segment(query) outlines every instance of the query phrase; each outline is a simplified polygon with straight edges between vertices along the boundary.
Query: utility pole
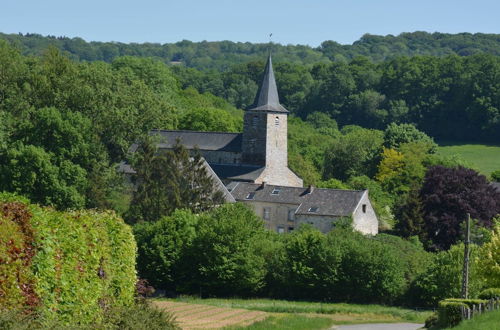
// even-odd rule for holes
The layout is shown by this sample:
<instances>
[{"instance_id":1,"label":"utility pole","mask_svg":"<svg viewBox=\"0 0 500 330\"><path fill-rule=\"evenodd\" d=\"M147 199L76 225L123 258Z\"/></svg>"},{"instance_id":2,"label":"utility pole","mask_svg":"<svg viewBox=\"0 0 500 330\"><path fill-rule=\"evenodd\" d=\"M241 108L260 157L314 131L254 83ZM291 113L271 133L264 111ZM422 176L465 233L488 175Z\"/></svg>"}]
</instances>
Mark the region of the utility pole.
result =
<instances>
[{"instance_id":1,"label":"utility pole","mask_svg":"<svg viewBox=\"0 0 500 330\"><path fill-rule=\"evenodd\" d=\"M466 233L464 251L463 277L462 286L462 298L464 299L468 299L468 295L469 273L469 265L470 249L469 244L470 246L470 213L467 213L466 226Z\"/></svg>"}]
</instances>

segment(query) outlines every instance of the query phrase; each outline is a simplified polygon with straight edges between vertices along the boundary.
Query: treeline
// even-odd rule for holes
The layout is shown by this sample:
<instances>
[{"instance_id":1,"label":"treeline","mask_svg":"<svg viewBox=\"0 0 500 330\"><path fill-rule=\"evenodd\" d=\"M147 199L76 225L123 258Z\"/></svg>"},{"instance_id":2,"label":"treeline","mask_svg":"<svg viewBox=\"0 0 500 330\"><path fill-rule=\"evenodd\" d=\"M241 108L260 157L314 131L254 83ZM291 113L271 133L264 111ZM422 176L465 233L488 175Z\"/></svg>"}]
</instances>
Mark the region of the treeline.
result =
<instances>
[{"instance_id":1,"label":"treeline","mask_svg":"<svg viewBox=\"0 0 500 330\"><path fill-rule=\"evenodd\" d=\"M133 227L138 246L138 274L169 295L184 294L197 294L203 297L220 296L266 297L323 301L394 304L420 306L434 306L440 299L460 296L463 245L455 245L450 250L437 253L426 252L417 238L406 240L392 235L380 234L375 237L368 237L353 231L350 222L338 223L335 229L326 235L311 227L304 226L290 234L282 235L265 230L261 219L242 203L224 205L205 213L194 214L187 210L179 210L155 222L142 222ZM480 247L473 245L471 258L469 294L475 298L483 288L498 285L499 272L493 261L498 259L499 225L490 242Z\"/></svg>"},{"instance_id":2,"label":"treeline","mask_svg":"<svg viewBox=\"0 0 500 330\"><path fill-rule=\"evenodd\" d=\"M499 37L495 35L463 34L453 35L433 33L416 32L384 37L366 35L352 46L341 46L329 41L317 49L301 46L272 45L277 82L282 103L294 114L304 119L312 112L326 113L341 126L352 124L370 128L384 129L389 123L412 123L437 140L458 141L475 141L495 143L500 140L500 80ZM183 88L192 87L203 93L207 92L225 99L237 108L243 109L251 105L255 96L269 48L267 44L234 43L229 41L196 43L185 41L174 44L133 44L86 42L79 38L47 37L36 35L0 35L18 47L23 53L39 55L50 46L55 46L74 59L87 61L102 60L110 62L118 56L125 55L156 58L162 62L179 61L185 65L174 65L172 69ZM383 48L390 56L375 57L371 52ZM345 47L359 50L346 52ZM335 60L336 56L344 57L343 61ZM407 49L404 53L397 49ZM373 62L384 59L381 63Z\"/></svg>"},{"instance_id":3,"label":"treeline","mask_svg":"<svg viewBox=\"0 0 500 330\"><path fill-rule=\"evenodd\" d=\"M390 123L413 123L421 130L439 140L458 141L480 141L496 143L500 140L500 57L485 54L462 57L454 55L443 57L422 56L402 57L376 64L363 57L356 58L349 62L321 63L310 66L275 61L275 74L282 104L294 114L304 119L313 112L321 112L336 120L340 126L353 124L369 128L383 129ZM239 108L245 108L252 104L264 66L263 57L261 61L238 65L225 72L203 72L183 67L172 68L184 86L192 86L201 91L208 92L224 98Z\"/></svg>"},{"instance_id":4,"label":"treeline","mask_svg":"<svg viewBox=\"0 0 500 330\"><path fill-rule=\"evenodd\" d=\"M71 38L67 37L43 36L36 34L6 34L0 33L0 38L8 40L22 49L23 54L30 55L38 55L49 46L54 46L70 54L74 59L88 61L100 60L110 62L116 57L129 55L134 56L156 57L166 62L178 61L189 67L193 67L201 70L213 68L219 70L224 70L235 64L258 60L266 56L269 50L269 44L260 44L225 41L210 42L206 41L196 42L185 40L175 43L132 43L128 44L117 42L87 42L79 37ZM321 61L347 61L359 56L365 56L374 61L379 61L402 56L427 55L438 56L453 55L466 56L482 53L500 55L500 38L498 34L466 33L452 34L440 33L415 32L411 33L403 33L397 36L390 35L382 36L366 34L351 45L343 45L331 40L324 41L321 45L315 48L302 45L285 45L273 44L272 49L277 58L283 61L295 63L309 64Z\"/></svg>"}]
</instances>

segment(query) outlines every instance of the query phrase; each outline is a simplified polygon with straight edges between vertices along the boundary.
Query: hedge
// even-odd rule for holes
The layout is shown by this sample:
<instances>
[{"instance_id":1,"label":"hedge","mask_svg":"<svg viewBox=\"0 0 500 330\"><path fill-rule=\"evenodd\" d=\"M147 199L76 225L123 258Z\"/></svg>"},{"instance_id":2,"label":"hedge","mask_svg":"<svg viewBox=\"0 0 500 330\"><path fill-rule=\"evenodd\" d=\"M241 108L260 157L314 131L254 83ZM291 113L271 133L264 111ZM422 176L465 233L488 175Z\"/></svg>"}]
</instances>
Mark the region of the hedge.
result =
<instances>
[{"instance_id":1,"label":"hedge","mask_svg":"<svg viewBox=\"0 0 500 330\"><path fill-rule=\"evenodd\" d=\"M500 298L500 288L491 288L481 291L481 292L478 297L481 299L490 300L488 299Z\"/></svg>"},{"instance_id":2,"label":"hedge","mask_svg":"<svg viewBox=\"0 0 500 330\"><path fill-rule=\"evenodd\" d=\"M443 300L438 303L438 318L437 325L441 327L452 327L458 325L462 320L461 307L468 308L472 308L473 305L483 304L487 302L486 300L474 299L465 299L451 298Z\"/></svg>"},{"instance_id":3,"label":"hedge","mask_svg":"<svg viewBox=\"0 0 500 330\"><path fill-rule=\"evenodd\" d=\"M24 308L27 306L41 314L46 319L53 319L69 324L81 324L100 323L107 307L128 306L134 303L136 276L135 269L136 247L130 227L112 212L99 212L92 210L62 212L30 204L25 200L9 194L0 194L0 309Z\"/></svg>"}]
</instances>

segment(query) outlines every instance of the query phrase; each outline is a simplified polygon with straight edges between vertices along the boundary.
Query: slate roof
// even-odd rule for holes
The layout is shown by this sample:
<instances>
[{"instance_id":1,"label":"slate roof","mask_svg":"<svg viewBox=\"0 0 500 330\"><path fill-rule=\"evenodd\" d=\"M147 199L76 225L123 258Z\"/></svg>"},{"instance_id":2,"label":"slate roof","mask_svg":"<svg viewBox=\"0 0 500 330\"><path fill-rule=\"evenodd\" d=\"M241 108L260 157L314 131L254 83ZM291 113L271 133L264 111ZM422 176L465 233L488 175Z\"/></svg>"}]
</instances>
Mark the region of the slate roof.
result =
<instances>
[{"instance_id":1,"label":"slate roof","mask_svg":"<svg viewBox=\"0 0 500 330\"><path fill-rule=\"evenodd\" d=\"M211 164L210 166L219 178L240 181L253 181L259 177L264 170L266 168L264 167L250 165L232 164Z\"/></svg>"},{"instance_id":2,"label":"slate roof","mask_svg":"<svg viewBox=\"0 0 500 330\"><path fill-rule=\"evenodd\" d=\"M283 107L280 103L279 100L278 92L273 69L271 55L269 55L264 74L262 82L260 86L257 94L254 103L248 110L253 111L266 111L281 112L288 113L288 110Z\"/></svg>"},{"instance_id":3,"label":"slate roof","mask_svg":"<svg viewBox=\"0 0 500 330\"><path fill-rule=\"evenodd\" d=\"M308 193L309 188L295 187L290 187L271 185L265 185L242 182L233 182L226 186L236 200L241 201L255 201L275 203L299 205L295 214L304 215L351 216L355 210L361 199L367 190L344 190L332 189L314 188L312 193ZM275 194L271 193L277 188L280 188L279 194ZM311 208L317 208L317 212L310 212ZM246 198L253 192L253 199Z\"/></svg>"},{"instance_id":4,"label":"slate roof","mask_svg":"<svg viewBox=\"0 0 500 330\"><path fill-rule=\"evenodd\" d=\"M160 140L158 146L161 149L171 149L175 144L177 139L180 139L181 144L183 144L185 148L190 149L197 147L201 150L213 151L242 152L242 133L210 132L189 131L159 130L153 130L149 133L152 135L160 135ZM139 145L134 144L129 151L134 153Z\"/></svg>"},{"instance_id":5,"label":"slate roof","mask_svg":"<svg viewBox=\"0 0 500 330\"><path fill-rule=\"evenodd\" d=\"M202 163L204 167L207 171L208 176L212 177L213 184L215 189L221 191L223 195L226 202L232 203L236 202L234 198L223 183L220 178L213 170L202 156ZM118 166L118 171L127 174L131 175L137 173L130 165L125 162L121 162Z\"/></svg>"}]
</instances>

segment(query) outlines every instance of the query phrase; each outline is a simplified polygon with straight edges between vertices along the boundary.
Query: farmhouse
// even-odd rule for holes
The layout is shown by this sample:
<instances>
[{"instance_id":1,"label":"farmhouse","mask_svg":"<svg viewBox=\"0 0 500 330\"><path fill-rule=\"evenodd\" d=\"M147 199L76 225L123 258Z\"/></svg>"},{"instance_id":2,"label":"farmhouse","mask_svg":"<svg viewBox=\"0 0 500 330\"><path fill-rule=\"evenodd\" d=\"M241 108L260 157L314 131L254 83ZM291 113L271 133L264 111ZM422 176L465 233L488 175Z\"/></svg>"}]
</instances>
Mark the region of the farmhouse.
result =
<instances>
[{"instance_id":1,"label":"farmhouse","mask_svg":"<svg viewBox=\"0 0 500 330\"><path fill-rule=\"evenodd\" d=\"M303 188L303 180L288 168L287 139L287 119L289 112L280 103L273 69L271 56L269 56L262 81L253 105L245 111L243 133L206 132L159 130L154 130L150 133L159 136L159 150L172 149L178 139L185 148L191 150L197 148L205 160L210 173L215 177L215 181L224 185L223 191L226 195L231 194L227 200L234 200L247 203L264 219L267 228L282 233L291 231L306 222L324 232L330 231L336 222L343 218L352 218L354 228L362 233L374 235L378 233L378 220L369 199L367 190L348 190L322 189L311 187ZM131 172L130 168L124 163L121 170ZM134 152L138 146L133 144L130 151Z\"/></svg>"}]
</instances>

